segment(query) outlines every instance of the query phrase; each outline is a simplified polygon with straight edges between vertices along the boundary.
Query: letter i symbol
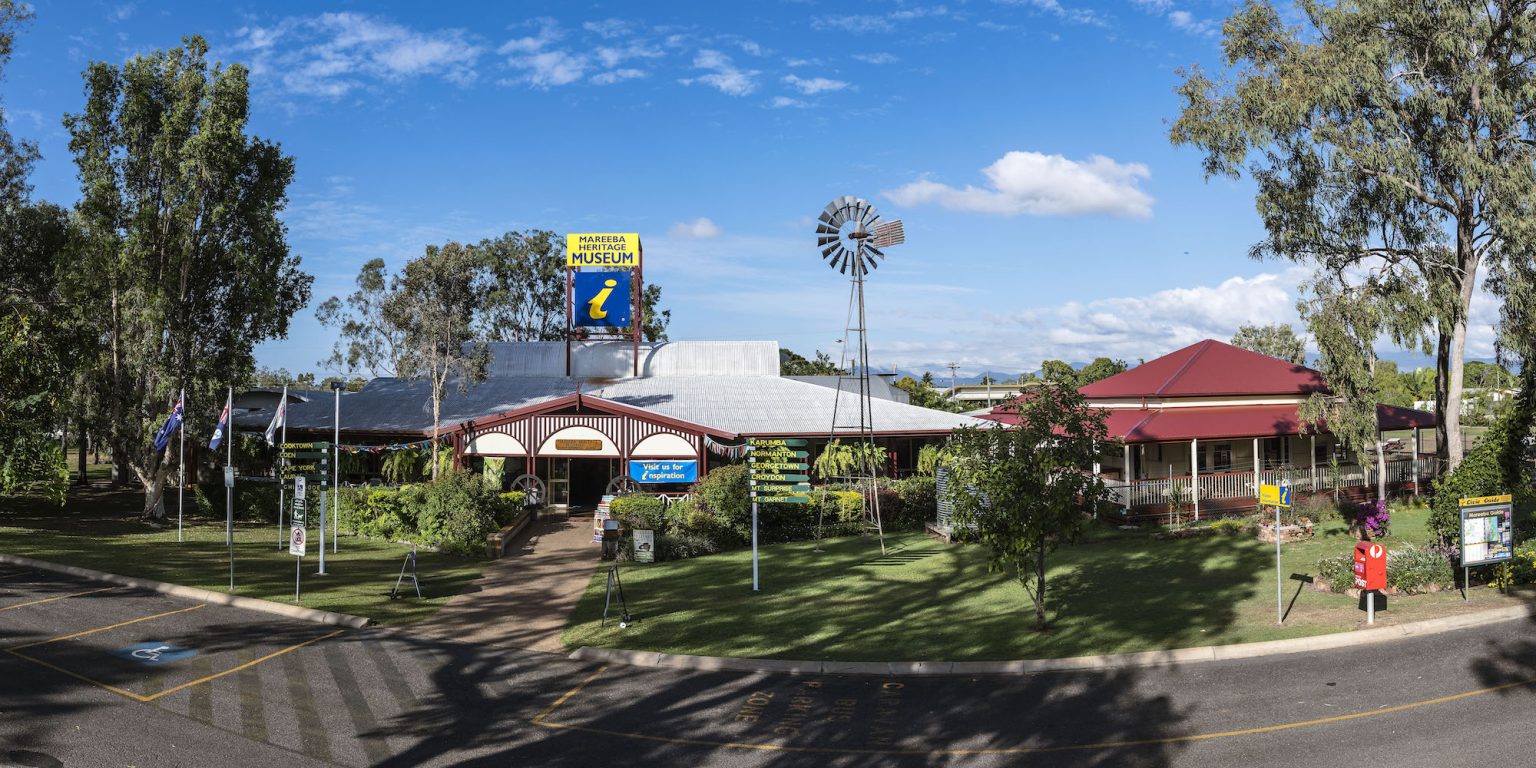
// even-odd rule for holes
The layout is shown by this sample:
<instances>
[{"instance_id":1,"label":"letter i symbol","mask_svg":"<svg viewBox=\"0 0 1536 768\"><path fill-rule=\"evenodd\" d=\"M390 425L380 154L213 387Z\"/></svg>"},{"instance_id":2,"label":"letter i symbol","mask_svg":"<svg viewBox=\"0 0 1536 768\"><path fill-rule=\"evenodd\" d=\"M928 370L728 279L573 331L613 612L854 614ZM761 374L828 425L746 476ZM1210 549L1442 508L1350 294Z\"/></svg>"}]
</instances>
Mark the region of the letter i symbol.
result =
<instances>
[{"instance_id":1,"label":"letter i symbol","mask_svg":"<svg viewBox=\"0 0 1536 768\"><path fill-rule=\"evenodd\" d=\"M609 296L617 285L615 280L610 279L604 281L604 288L597 293L589 302L589 314L592 319L604 319L608 314L603 306Z\"/></svg>"}]
</instances>

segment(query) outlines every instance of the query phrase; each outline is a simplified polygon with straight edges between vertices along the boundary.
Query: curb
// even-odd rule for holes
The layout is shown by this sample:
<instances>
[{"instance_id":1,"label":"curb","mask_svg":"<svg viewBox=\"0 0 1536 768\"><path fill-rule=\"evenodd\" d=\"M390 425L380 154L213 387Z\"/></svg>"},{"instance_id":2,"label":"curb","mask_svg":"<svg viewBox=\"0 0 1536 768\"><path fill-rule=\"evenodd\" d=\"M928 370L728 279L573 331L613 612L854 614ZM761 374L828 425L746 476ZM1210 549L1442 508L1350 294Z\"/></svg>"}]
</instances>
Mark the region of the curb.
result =
<instances>
[{"instance_id":1,"label":"curb","mask_svg":"<svg viewBox=\"0 0 1536 768\"><path fill-rule=\"evenodd\" d=\"M0 562L70 575L125 586L134 587L182 598L325 624L360 629L371 623L369 618L290 605L141 578L125 576L68 565L57 564L0 552Z\"/></svg>"},{"instance_id":2,"label":"curb","mask_svg":"<svg viewBox=\"0 0 1536 768\"><path fill-rule=\"evenodd\" d=\"M1207 646L1133 653L1032 660L955 662L936 661L874 662L804 661L747 658L699 656L630 650L581 647L569 654L568 659L643 667L715 671L759 672L785 674L907 675L1022 674L1162 666L1264 657L1384 643L1399 639L1431 635L1536 616L1536 605L1520 605L1411 623L1298 638L1219 646Z\"/></svg>"}]
</instances>

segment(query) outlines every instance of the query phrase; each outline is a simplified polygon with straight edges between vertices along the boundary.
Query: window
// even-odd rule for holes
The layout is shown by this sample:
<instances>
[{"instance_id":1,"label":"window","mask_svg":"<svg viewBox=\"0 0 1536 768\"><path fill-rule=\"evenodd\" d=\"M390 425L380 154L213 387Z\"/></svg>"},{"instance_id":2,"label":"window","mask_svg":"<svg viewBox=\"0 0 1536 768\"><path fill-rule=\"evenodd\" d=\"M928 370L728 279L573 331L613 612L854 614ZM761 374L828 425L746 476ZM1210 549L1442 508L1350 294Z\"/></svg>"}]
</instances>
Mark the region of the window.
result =
<instances>
[{"instance_id":1,"label":"window","mask_svg":"<svg viewBox=\"0 0 1536 768\"><path fill-rule=\"evenodd\" d=\"M1263 469L1274 469L1291 464L1290 437L1285 437L1262 440L1263 448Z\"/></svg>"},{"instance_id":2,"label":"window","mask_svg":"<svg viewBox=\"0 0 1536 768\"><path fill-rule=\"evenodd\" d=\"M1200 473L1220 473L1232 471L1232 444L1228 442L1203 444L1197 452Z\"/></svg>"}]
</instances>

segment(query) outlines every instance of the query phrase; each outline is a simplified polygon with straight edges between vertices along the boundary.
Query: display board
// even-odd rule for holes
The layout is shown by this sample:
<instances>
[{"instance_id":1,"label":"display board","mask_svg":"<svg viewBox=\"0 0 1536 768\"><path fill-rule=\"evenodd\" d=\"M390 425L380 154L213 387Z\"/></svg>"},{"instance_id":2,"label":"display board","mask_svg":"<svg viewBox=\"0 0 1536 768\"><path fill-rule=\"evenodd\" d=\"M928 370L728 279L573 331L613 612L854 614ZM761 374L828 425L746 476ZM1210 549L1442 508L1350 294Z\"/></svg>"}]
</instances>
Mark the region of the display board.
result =
<instances>
[{"instance_id":1,"label":"display board","mask_svg":"<svg viewBox=\"0 0 1536 768\"><path fill-rule=\"evenodd\" d=\"M749 448L748 459L751 499L756 503L809 504L810 498L808 451L803 450L808 443L803 439L767 438L751 438L748 442Z\"/></svg>"},{"instance_id":2,"label":"display board","mask_svg":"<svg viewBox=\"0 0 1536 768\"><path fill-rule=\"evenodd\" d=\"M1461 561L1464 567L1509 561L1513 554L1512 495L1481 497L1460 499Z\"/></svg>"}]
</instances>

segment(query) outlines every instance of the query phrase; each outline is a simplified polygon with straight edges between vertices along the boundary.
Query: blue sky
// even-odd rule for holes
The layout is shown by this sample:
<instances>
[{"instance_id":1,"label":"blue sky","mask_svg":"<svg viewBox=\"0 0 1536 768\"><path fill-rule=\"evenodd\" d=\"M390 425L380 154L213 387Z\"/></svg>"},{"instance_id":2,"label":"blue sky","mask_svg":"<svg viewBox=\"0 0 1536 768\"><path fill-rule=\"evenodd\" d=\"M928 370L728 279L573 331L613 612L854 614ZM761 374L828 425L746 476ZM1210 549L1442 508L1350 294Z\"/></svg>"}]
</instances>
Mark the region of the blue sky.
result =
<instances>
[{"instance_id":1,"label":"blue sky","mask_svg":"<svg viewBox=\"0 0 1536 768\"><path fill-rule=\"evenodd\" d=\"M1211 0L893 2L352 4L39 2L0 90L13 132L37 142L45 157L33 177L37 196L68 204L79 194L60 118L83 105L80 71L92 60L116 62L202 33L218 59L253 69L252 133L281 143L299 168L285 215L291 244L316 279L313 303L349 291L360 263L377 255L396 268L432 242L476 240L521 228L642 233L648 281L662 284L675 339L773 339L802 353L838 351L847 304L847 281L820 263L812 219L833 197L858 194L906 224L907 240L868 281L873 363L939 371L952 360L966 372L1032 370L1041 359L1150 358L1205 337L1227 338L1243 322L1295 322L1296 268L1245 258L1261 231L1247 181L1203 180L1197 152L1167 143L1181 65L1219 65L1219 25L1234 3ZM290 337L259 348L261 365L315 371L331 344L310 307L296 316ZM1491 355L1491 304L1475 305L1469 357Z\"/></svg>"}]
</instances>

